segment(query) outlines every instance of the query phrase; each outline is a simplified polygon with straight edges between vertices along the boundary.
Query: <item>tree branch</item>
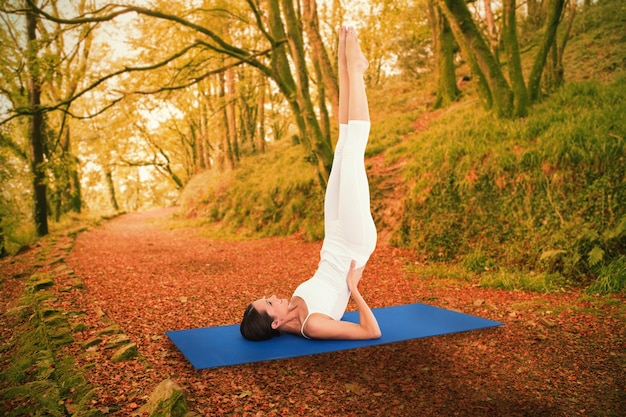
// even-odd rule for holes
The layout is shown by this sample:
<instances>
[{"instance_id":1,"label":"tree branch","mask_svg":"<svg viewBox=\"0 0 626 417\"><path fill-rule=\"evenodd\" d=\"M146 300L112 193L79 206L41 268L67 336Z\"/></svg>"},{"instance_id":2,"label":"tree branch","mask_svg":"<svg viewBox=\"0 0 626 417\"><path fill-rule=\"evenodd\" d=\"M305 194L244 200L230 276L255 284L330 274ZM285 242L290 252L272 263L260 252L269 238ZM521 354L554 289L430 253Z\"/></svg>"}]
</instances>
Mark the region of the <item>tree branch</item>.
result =
<instances>
[{"instance_id":1,"label":"tree branch","mask_svg":"<svg viewBox=\"0 0 626 417\"><path fill-rule=\"evenodd\" d=\"M94 82L90 85L73 96L57 103L53 106L39 108L37 110L45 113L60 109L70 104L74 101L88 92L94 89L106 81L110 79L125 73L147 71L159 68L164 66L187 53L191 49L199 45L195 43L184 48L180 51L160 62L155 64L142 67L125 67L124 69L116 71L101 78ZM22 116L30 116L35 112L24 109L17 108L15 114L9 117L4 120L0 121L0 126L15 118Z\"/></svg>"},{"instance_id":2,"label":"tree branch","mask_svg":"<svg viewBox=\"0 0 626 417\"><path fill-rule=\"evenodd\" d=\"M98 13L104 10L109 6L112 8L122 8L104 16L84 17L88 15L83 15L73 19L65 19L54 16L37 7L31 0L26 0L33 10L42 16L49 20L57 23L70 24L74 25L79 24L110 21L124 14L133 12L140 14L174 22L203 34L209 37L227 53L233 56L244 56L250 53L227 43L212 31L200 25L196 24L177 16L150 9L144 7L123 5L107 5L92 14Z\"/></svg>"},{"instance_id":3,"label":"tree branch","mask_svg":"<svg viewBox=\"0 0 626 417\"><path fill-rule=\"evenodd\" d=\"M274 48L279 45L270 34L264 27L262 20L261 14L257 6L253 2L252 0L246 0L255 17L256 23L259 29L272 45Z\"/></svg>"},{"instance_id":4,"label":"tree branch","mask_svg":"<svg viewBox=\"0 0 626 417\"><path fill-rule=\"evenodd\" d=\"M108 4L99 9L98 9L93 12L86 13L71 19L67 19L54 16L37 7L32 0L26 0L30 7L30 9L17 9L13 12L20 12L24 13L33 11L53 22L63 24L78 25L88 23L104 22L112 20L124 14L135 12L129 7L125 7L118 11L115 11L109 14L105 14L104 16L97 16L98 14L103 13L108 9L120 8L120 5Z\"/></svg>"},{"instance_id":5,"label":"tree branch","mask_svg":"<svg viewBox=\"0 0 626 417\"><path fill-rule=\"evenodd\" d=\"M214 46L202 41L196 41L202 43L215 51L241 60L259 69L267 75L271 75L271 69L259 62L253 59L257 54L251 54L250 52L232 45L226 42L214 32L203 26L199 25L177 16L142 7L135 6L115 5L107 5L113 8L118 7L122 7L122 9L101 17L84 17L84 15L74 19L64 19L53 16L38 8L32 2L32 0L27 0L28 3L32 5L33 9L47 19L57 23L76 24L110 21L121 15L132 12L139 14L177 23L202 34L210 38L218 47ZM286 39L275 41L263 27L261 17L257 7L253 4L251 0L246 0L256 18L257 27L270 42L272 46L272 50L284 43ZM95 14L105 10L106 6L93 13Z\"/></svg>"},{"instance_id":6,"label":"tree branch","mask_svg":"<svg viewBox=\"0 0 626 417\"><path fill-rule=\"evenodd\" d=\"M29 159L28 155L23 150L20 146L8 137L0 133L0 147L7 148L11 150L17 156L24 161L28 161Z\"/></svg>"},{"instance_id":7,"label":"tree branch","mask_svg":"<svg viewBox=\"0 0 626 417\"><path fill-rule=\"evenodd\" d=\"M186 54L190 50L200 45L215 52L237 58L236 62L192 78L189 82L174 86L164 87L149 91L136 91L129 94L154 94L166 91L172 91L186 88L210 76L245 63L258 69L267 76L274 78L272 69L255 58L270 54L274 49L288 41L284 39L275 42L263 28L260 13L251 0L247 0L257 20L257 25L271 43L272 47L263 51L252 53L224 42L220 37L208 29L179 17L141 7L117 5L107 5L93 12L84 14L72 19L61 18L50 14L39 8L30 0L26 0L35 12L54 23L76 25L90 23L110 21L121 15L132 12L171 21L199 32L211 38L216 45L198 39L191 45L162 61L152 65L141 67L126 67L100 78L84 89L72 96L51 106L37 109L45 113L60 110L76 119L87 119L99 115L123 99L125 96L116 99L96 113L86 116L77 116L68 110L72 102L110 79L125 73L149 71L162 67ZM16 108L14 114L0 121L0 126L20 116L30 116L33 112L27 109ZM103 16L97 15L119 7L123 9L111 12Z\"/></svg>"}]
</instances>

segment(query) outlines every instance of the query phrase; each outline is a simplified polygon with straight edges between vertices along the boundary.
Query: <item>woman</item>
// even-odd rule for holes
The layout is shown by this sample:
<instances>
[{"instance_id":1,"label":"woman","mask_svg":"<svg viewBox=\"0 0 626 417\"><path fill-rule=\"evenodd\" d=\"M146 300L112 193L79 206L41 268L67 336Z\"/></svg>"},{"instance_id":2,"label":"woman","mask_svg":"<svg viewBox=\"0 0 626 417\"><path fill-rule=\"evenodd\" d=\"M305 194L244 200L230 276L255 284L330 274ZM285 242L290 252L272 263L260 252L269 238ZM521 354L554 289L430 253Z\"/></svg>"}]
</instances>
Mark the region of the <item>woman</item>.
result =
<instances>
[{"instance_id":1,"label":"woman","mask_svg":"<svg viewBox=\"0 0 626 417\"><path fill-rule=\"evenodd\" d=\"M369 187L364 164L364 155L370 128L370 119L363 75L369 63L362 53L355 31L351 28L342 27L339 34L338 63L340 92L339 97L339 135L325 197L325 237L321 251L321 258L318 269L313 277L298 286L290 301L274 297L258 299L249 305L241 322L240 331L245 338L252 340L265 340L284 332L317 339L374 339L382 336L376 318L358 290L358 284L365 266L376 245L376 230L370 211ZM359 323L340 321L351 295L359 311Z\"/></svg>"}]
</instances>

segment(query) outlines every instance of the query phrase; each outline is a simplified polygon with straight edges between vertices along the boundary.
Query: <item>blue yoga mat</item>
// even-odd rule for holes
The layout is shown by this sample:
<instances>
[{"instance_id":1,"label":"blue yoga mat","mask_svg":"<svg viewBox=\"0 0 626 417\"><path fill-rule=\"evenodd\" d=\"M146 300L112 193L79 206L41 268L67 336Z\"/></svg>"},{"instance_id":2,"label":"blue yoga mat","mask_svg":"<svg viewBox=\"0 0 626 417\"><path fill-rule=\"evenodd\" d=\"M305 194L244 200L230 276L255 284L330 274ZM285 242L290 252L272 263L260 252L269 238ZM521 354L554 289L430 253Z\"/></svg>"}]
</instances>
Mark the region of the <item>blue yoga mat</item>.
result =
<instances>
[{"instance_id":1,"label":"blue yoga mat","mask_svg":"<svg viewBox=\"0 0 626 417\"><path fill-rule=\"evenodd\" d=\"M502 325L502 323L419 303L390 307L373 309L382 332L382 338L374 340L344 341L318 340L309 340L289 334L284 334L267 341L255 342L244 339L239 332L239 324L205 328L171 331L165 332L170 339L196 369L202 369L296 357L391 343L413 339L492 327ZM358 312L347 312L341 320L358 322Z\"/></svg>"}]
</instances>

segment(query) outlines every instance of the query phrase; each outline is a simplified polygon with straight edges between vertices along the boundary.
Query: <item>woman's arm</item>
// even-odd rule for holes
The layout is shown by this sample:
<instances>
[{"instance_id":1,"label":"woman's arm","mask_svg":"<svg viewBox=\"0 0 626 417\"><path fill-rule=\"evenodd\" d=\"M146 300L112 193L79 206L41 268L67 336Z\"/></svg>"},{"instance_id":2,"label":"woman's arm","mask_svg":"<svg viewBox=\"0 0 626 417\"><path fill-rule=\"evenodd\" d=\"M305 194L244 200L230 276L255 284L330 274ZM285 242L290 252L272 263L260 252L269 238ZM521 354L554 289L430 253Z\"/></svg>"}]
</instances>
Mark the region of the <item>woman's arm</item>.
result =
<instances>
[{"instance_id":1,"label":"woman's arm","mask_svg":"<svg viewBox=\"0 0 626 417\"><path fill-rule=\"evenodd\" d=\"M309 337L323 339L363 340L364 339L376 339L380 338L382 334L375 316L358 289L358 284L362 276L363 268L355 270L355 261L352 261L350 267L347 278L347 283L359 312L359 323L354 323L343 321L337 321L323 315L312 315L307 323L306 332Z\"/></svg>"},{"instance_id":2,"label":"woman's arm","mask_svg":"<svg viewBox=\"0 0 626 417\"><path fill-rule=\"evenodd\" d=\"M375 339L380 338L382 334L375 316L358 289L358 284L361 278L364 269L355 270L355 261L352 261L350 267L347 280L351 295L357 306L359 313L359 320L360 326L370 337L367 338Z\"/></svg>"}]
</instances>

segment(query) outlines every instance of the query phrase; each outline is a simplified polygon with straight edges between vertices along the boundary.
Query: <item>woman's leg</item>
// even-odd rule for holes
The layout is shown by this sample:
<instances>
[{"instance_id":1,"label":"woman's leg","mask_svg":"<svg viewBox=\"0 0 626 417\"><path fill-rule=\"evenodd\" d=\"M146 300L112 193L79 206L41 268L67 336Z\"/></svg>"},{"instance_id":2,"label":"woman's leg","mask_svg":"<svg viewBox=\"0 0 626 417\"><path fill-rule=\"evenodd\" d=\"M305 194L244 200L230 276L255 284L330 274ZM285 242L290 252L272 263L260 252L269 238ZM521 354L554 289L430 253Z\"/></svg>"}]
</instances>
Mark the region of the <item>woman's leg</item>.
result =
<instances>
[{"instance_id":1,"label":"woman's leg","mask_svg":"<svg viewBox=\"0 0 626 417\"><path fill-rule=\"evenodd\" d=\"M339 31L338 59L339 99L339 111L338 115L339 127L339 137L335 148L333 162L326 190L324 208L325 225L329 225L331 221L339 219L340 173L340 169L343 150L347 135L349 108L349 80L346 53L346 41L347 27L341 27ZM329 231L327 228L327 236Z\"/></svg>"},{"instance_id":2,"label":"woman's leg","mask_svg":"<svg viewBox=\"0 0 626 417\"><path fill-rule=\"evenodd\" d=\"M349 248L352 253L359 255L358 266L362 266L375 246L376 240L376 230L371 216L370 205L369 187L364 164L364 155L370 128L368 105L363 77L368 64L359 47L355 32L351 29L341 28L339 35L338 64L340 88L339 101L339 137L335 150L333 162L325 197L325 239Z\"/></svg>"},{"instance_id":3,"label":"woman's leg","mask_svg":"<svg viewBox=\"0 0 626 417\"><path fill-rule=\"evenodd\" d=\"M368 66L368 62L361 50L356 34L353 29L348 29L346 35L346 59L349 81L348 114L349 119L347 136L343 148L340 169L339 221L347 244L353 250L365 252L368 256L374 248L376 243L376 229L371 215L369 186L365 169L364 156L370 129L370 120L368 103L363 76Z\"/></svg>"}]
</instances>

